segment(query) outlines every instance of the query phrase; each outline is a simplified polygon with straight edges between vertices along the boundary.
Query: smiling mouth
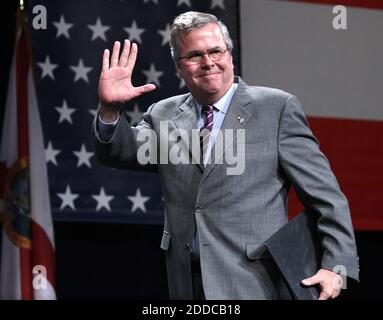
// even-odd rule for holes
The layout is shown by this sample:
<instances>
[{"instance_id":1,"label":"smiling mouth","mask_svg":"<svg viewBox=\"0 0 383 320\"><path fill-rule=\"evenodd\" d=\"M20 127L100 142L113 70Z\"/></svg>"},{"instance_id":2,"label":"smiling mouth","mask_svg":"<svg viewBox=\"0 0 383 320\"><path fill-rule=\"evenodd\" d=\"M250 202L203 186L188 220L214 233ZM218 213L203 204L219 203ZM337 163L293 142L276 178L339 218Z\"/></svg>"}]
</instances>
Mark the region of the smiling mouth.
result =
<instances>
[{"instance_id":1,"label":"smiling mouth","mask_svg":"<svg viewBox=\"0 0 383 320\"><path fill-rule=\"evenodd\" d=\"M203 74L198 77L206 77L219 74L220 73L206 73L208 74Z\"/></svg>"}]
</instances>

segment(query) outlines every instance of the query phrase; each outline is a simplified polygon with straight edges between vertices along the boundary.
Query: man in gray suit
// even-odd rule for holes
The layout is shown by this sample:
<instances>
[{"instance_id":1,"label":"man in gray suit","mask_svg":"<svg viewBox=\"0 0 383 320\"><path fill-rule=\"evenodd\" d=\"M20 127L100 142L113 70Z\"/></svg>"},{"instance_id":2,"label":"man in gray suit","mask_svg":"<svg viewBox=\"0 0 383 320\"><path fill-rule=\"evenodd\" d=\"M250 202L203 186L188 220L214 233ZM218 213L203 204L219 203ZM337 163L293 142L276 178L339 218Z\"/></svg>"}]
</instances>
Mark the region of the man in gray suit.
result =
<instances>
[{"instance_id":1,"label":"man in gray suit","mask_svg":"<svg viewBox=\"0 0 383 320\"><path fill-rule=\"evenodd\" d=\"M347 200L341 191L327 161L309 127L297 98L280 90L261 87L251 87L234 75L231 51L233 46L227 29L215 16L196 12L187 12L177 17L172 24L170 38L171 52L179 75L184 81L191 93L166 99L151 105L138 125L132 128L119 109L122 104L156 88L152 83L137 88L132 85L131 77L137 54L137 46L126 39L120 56L120 42L115 42L111 56L108 50L104 50L102 71L99 83L100 108L94 124L97 157L101 163L117 168L158 170L162 184L165 202L165 221L161 247L166 253L170 298L177 299L275 299L291 298L278 270L267 255L262 254L263 242L287 222L287 198L290 187L294 187L300 200L305 207L319 216L317 227L323 250L322 266L315 275L302 281L305 286L317 285L321 288L320 299L336 298L340 292L340 276L333 271L335 266L343 265L348 277L358 279L358 265L355 241ZM205 132L202 150L191 146L186 135L164 141L164 135L176 130L190 133L200 129ZM180 139L194 160L188 163L171 161L172 148ZM243 164L239 173L230 174L227 154L230 147L234 148ZM141 136L162 138L150 141L152 155L148 164L143 164L140 148L148 142ZM217 154L218 130L233 133L233 138ZM170 161L162 161L164 145ZM198 161L200 150L203 157Z\"/></svg>"}]
</instances>

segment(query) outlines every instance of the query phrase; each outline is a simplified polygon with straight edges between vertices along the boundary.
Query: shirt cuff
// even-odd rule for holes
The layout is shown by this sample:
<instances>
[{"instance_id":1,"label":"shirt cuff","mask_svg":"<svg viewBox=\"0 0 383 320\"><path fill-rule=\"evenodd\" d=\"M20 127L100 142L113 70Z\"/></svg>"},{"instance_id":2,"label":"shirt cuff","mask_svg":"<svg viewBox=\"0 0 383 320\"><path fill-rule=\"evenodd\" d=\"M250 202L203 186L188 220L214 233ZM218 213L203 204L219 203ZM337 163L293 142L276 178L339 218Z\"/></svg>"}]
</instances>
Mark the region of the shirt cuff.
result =
<instances>
[{"instance_id":1,"label":"shirt cuff","mask_svg":"<svg viewBox=\"0 0 383 320\"><path fill-rule=\"evenodd\" d=\"M106 122L102 120L100 114L99 116L99 120L102 125L108 125L108 126L110 125L115 126L117 123L120 117L118 115L118 117L115 121L111 122Z\"/></svg>"},{"instance_id":2,"label":"shirt cuff","mask_svg":"<svg viewBox=\"0 0 383 320\"><path fill-rule=\"evenodd\" d=\"M115 131L117 123L118 123L120 117L119 117L114 121L110 123L103 121L99 115L98 120L98 126L99 136L102 141L107 141L111 138Z\"/></svg>"}]
</instances>

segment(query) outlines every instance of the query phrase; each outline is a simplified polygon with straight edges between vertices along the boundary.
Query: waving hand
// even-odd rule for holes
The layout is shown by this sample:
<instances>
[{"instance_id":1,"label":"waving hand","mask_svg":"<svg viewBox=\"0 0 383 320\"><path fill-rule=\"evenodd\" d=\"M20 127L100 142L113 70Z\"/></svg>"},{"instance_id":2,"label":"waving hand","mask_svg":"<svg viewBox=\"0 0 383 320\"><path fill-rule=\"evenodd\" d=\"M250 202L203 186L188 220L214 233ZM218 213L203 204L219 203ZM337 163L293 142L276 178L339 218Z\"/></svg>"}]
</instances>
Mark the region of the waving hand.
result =
<instances>
[{"instance_id":1,"label":"waving hand","mask_svg":"<svg viewBox=\"0 0 383 320\"><path fill-rule=\"evenodd\" d=\"M155 85L151 84L147 84L139 87L134 87L132 83L132 74L136 61L138 48L135 43L131 44L129 40L125 40L123 49L119 58L120 42L116 41L114 44L112 54L110 59L109 49L105 49L103 55L102 70L99 81L99 96L101 103L101 109L100 111L101 117L107 121L114 120L116 112L121 104L131 100L145 93L156 89Z\"/></svg>"}]
</instances>

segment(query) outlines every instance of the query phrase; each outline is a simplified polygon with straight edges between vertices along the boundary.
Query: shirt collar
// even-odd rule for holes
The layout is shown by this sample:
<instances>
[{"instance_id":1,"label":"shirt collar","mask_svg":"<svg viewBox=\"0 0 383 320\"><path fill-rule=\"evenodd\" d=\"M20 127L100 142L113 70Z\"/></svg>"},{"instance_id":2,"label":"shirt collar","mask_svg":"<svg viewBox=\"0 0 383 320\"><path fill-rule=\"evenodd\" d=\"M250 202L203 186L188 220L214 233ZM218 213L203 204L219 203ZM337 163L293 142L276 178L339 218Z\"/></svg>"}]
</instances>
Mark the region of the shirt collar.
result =
<instances>
[{"instance_id":1,"label":"shirt collar","mask_svg":"<svg viewBox=\"0 0 383 320\"><path fill-rule=\"evenodd\" d=\"M228 108L232 97L235 91L238 86L238 83L233 82L232 86L229 89L219 100L214 103L213 104L215 109L222 113L226 114ZM201 116L202 107L203 106L194 99L195 105L198 111L198 115Z\"/></svg>"}]
</instances>

